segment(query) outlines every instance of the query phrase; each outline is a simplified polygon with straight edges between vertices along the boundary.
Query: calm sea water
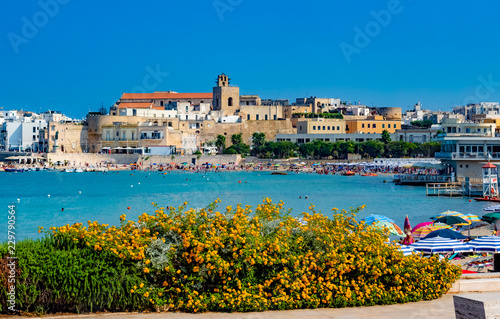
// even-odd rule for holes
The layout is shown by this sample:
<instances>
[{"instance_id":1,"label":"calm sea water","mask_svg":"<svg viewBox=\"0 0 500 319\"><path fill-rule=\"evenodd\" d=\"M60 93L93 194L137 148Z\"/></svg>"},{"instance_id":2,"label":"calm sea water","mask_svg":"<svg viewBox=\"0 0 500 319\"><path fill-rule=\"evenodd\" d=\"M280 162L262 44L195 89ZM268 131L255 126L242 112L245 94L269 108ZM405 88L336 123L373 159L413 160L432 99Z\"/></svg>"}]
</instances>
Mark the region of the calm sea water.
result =
<instances>
[{"instance_id":1,"label":"calm sea water","mask_svg":"<svg viewBox=\"0 0 500 319\"><path fill-rule=\"evenodd\" d=\"M322 175L301 173L283 176L272 175L268 172L186 173L177 172L166 174L140 172L96 173L29 172L27 173L0 173L2 188L0 195L0 230L0 240L5 242L7 234L8 203L16 202L16 239L35 238L42 236L37 232L38 226L48 227L96 220L102 223L118 224L120 215L126 213L128 218L135 218L144 212L153 213L152 201L162 206L179 205L185 201L189 201L189 206L197 208L204 207L217 198L222 200L219 208L224 211L226 206L239 204L257 206L266 195L276 202L283 200L286 208L292 208L292 214L297 215L306 210L312 202L323 213L330 215L332 207L343 208L366 205L365 209L357 216L361 218L371 214L383 214L393 219L402 227L405 215L410 216L410 221L413 226L420 222L429 221L430 216L448 210L454 210L464 213L484 214L482 209L492 204L471 201L465 198L426 197L424 186L400 186L392 184L392 176L379 176L375 177Z\"/></svg>"}]
</instances>

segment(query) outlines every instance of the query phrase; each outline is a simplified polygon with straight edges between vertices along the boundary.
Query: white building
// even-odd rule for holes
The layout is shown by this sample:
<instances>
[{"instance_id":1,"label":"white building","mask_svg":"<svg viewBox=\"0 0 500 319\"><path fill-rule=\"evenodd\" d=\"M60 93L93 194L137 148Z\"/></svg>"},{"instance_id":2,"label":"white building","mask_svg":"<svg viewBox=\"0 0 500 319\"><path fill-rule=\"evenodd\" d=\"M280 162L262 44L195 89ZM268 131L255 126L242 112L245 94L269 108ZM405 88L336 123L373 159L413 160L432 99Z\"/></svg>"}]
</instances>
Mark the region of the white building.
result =
<instances>
[{"instance_id":1,"label":"white building","mask_svg":"<svg viewBox=\"0 0 500 319\"><path fill-rule=\"evenodd\" d=\"M40 131L47 129L47 121L37 119L32 122L22 121L7 121L2 124L2 128L0 131L0 138L1 148L6 150L29 151L33 151L35 152L43 150L40 144L41 140Z\"/></svg>"},{"instance_id":2,"label":"white building","mask_svg":"<svg viewBox=\"0 0 500 319\"><path fill-rule=\"evenodd\" d=\"M452 109L453 113L456 113L464 115L466 120L473 120L474 115L484 114L482 115L500 115L500 106L498 102L482 102L477 104L469 104L465 106L457 106Z\"/></svg>"},{"instance_id":3,"label":"white building","mask_svg":"<svg viewBox=\"0 0 500 319\"><path fill-rule=\"evenodd\" d=\"M196 134L184 134L182 135L181 144L181 149L182 155L190 155L194 153L198 148L198 135Z\"/></svg>"}]
</instances>

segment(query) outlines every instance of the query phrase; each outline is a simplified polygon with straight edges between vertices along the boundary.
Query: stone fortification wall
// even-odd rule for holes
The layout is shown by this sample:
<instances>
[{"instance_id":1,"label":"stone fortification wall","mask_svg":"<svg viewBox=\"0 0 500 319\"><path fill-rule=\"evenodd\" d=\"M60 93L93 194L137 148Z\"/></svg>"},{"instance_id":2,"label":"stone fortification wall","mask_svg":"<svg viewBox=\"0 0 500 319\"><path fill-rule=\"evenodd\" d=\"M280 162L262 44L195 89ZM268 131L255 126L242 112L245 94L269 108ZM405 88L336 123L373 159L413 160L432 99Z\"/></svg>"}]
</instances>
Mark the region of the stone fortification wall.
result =
<instances>
[{"instance_id":1,"label":"stone fortification wall","mask_svg":"<svg viewBox=\"0 0 500 319\"><path fill-rule=\"evenodd\" d=\"M109 161L118 164L129 164L137 162L142 162L146 165L157 163L173 163L180 164L184 162L190 163L194 163L197 165L207 162L214 164L239 164L242 160L240 155L203 155L198 158L197 155L187 156L175 155L173 159L171 155L161 156L163 155L142 156L139 154L105 154L83 153L47 153L47 160L53 163L69 161L71 165L82 166L86 163L94 165L101 163L104 161Z\"/></svg>"}]
</instances>

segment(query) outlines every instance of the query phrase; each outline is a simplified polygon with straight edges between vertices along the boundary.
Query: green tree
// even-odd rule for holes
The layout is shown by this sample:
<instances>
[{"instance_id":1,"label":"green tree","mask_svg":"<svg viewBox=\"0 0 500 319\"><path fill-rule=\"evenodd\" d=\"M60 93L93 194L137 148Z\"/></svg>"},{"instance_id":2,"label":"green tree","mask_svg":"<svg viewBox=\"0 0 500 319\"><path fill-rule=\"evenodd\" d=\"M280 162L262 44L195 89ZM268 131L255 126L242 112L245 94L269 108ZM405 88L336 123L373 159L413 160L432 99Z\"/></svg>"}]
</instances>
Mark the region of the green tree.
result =
<instances>
[{"instance_id":1,"label":"green tree","mask_svg":"<svg viewBox=\"0 0 500 319\"><path fill-rule=\"evenodd\" d=\"M239 134L235 134L231 135L231 141L233 145L242 143L242 135L240 132Z\"/></svg>"},{"instance_id":2,"label":"green tree","mask_svg":"<svg viewBox=\"0 0 500 319\"><path fill-rule=\"evenodd\" d=\"M382 134L381 135L382 140L384 144L387 144L391 142L391 139L390 134L387 130L383 130Z\"/></svg>"},{"instance_id":3,"label":"green tree","mask_svg":"<svg viewBox=\"0 0 500 319\"><path fill-rule=\"evenodd\" d=\"M372 140L367 141L362 143L359 143L360 149L362 150L362 154L366 157L376 158L382 156L384 151L384 143L378 141Z\"/></svg>"},{"instance_id":4,"label":"green tree","mask_svg":"<svg viewBox=\"0 0 500 319\"><path fill-rule=\"evenodd\" d=\"M219 152L222 154L225 148L226 138L224 135L218 135L216 140L215 143L215 147L216 145L219 149Z\"/></svg>"},{"instance_id":5,"label":"green tree","mask_svg":"<svg viewBox=\"0 0 500 319\"><path fill-rule=\"evenodd\" d=\"M265 133L262 133L256 132L252 134L252 138L253 146L256 147L263 146L265 142Z\"/></svg>"},{"instance_id":6,"label":"green tree","mask_svg":"<svg viewBox=\"0 0 500 319\"><path fill-rule=\"evenodd\" d=\"M413 126L428 128L432 126L434 123L430 120L424 120L420 121L412 121L411 124Z\"/></svg>"}]
</instances>

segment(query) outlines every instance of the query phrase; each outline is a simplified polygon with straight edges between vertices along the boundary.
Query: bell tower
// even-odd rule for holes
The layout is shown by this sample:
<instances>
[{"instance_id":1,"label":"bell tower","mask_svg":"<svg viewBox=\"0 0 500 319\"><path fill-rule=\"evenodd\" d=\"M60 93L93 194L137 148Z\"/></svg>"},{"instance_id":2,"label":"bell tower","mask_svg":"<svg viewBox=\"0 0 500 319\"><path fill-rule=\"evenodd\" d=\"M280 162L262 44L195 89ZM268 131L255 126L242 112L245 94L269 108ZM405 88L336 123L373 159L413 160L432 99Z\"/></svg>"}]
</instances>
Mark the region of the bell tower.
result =
<instances>
[{"instance_id":1,"label":"bell tower","mask_svg":"<svg viewBox=\"0 0 500 319\"><path fill-rule=\"evenodd\" d=\"M234 115L240 106L240 102L239 87L235 86L230 86L230 78L223 73L219 75L216 81L217 86L213 88L213 110L218 110L222 111L222 116Z\"/></svg>"}]
</instances>

